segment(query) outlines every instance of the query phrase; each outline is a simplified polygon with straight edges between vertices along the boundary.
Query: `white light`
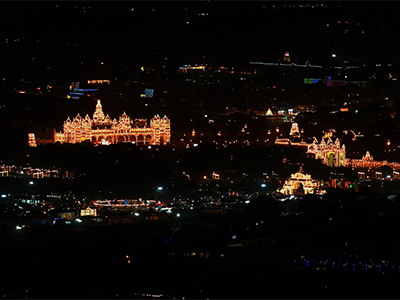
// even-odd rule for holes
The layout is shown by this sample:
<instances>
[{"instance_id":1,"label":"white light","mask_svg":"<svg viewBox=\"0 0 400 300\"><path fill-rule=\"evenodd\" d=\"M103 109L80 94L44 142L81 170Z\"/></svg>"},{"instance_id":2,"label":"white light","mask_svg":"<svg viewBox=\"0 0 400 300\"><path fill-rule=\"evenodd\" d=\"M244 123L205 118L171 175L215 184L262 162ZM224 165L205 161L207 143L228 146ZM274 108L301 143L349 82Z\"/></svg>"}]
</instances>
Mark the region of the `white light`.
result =
<instances>
[{"instance_id":1,"label":"white light","mask_svg":"<svg viewBox=\"0 0 400 300\"><path fill-rule=\"evenodd\" d=\"M33 181L30 181L29 184L32 185L34 184Z\"/></svg>"},{"instance_id":2,"label":"white light","mask_svg":"<svg viewBox=\"0 0 400 300\"><path fill-rule=\"evenodd\" d=\"M23 228L19 226L16 226L16 227L17 230L21 230Z\"/></svg>"},{"instance_id":3,"label":"white light","mask_svg":"<svg viewBox=\"0 0 400 300\"><path fill-rule=\"evenodd\" d=\"M332 54L332 57L336 57L336 54Z\"/></svg>"},{"instance_id":4,"label":"white light","mask_svg":"<svg viewBox=\"0 0 400 300\"><path fill-rule=\"evenodd\" d=\"M139 212L138 214L136 211L135 216L139 216Z\"/></svg>"},{"instance_id":5,"label":"white light","mask_svg":"<svg viewBox=\"0 0 400 300\"><path fill-rule=\"evenodd\" d=\"M246 205L247 204L251 202L248 200L245 201Z\"/></svg>"},{"instance_id":6,"label":"white light","mask_svg":"<svg viewBox=\"0 0 400 300\"><path fill-rule=\"evenodd\" d=\"M177 217L180 217L180 214L178 212Z\"/></svg>"},{"instance_id":7,"label":"white light","mask_svg":"<svg viewBox=\"0 0 400 300\"><path fill-rule=\"evenodd\" d=\"M83 221L80 219L76 219L77 222L80 223Z\"/></svg>"},{"instance_id":8,"label":"white light","mask_svg":"<svg viewBox=\"0 0 400 300\"><path fill-rule=\"evenodd\" d=\"M4 194L1 195L2 198L6 198L6 195Z\"/></svg>"},{"instance_id":9,"label":"white light","mask_svg":"<svg viewBox=\"0 0 400 300\"><path fill-rule=\"evenodd\" d=\"M162 187L158 187L158 191L159 189L160 191L164 188Z\"/></svg>"},{"instance_id":10,"label":"white light","mask_svg":"<svg viewBox=\"0 0 400 300\"><path fill-rule=\"evenodd\" d=\"M264 187L262 188L266 187L266 184L262 183L264 184L261 184L261 187Z\"/></svg>"}]
</instances>

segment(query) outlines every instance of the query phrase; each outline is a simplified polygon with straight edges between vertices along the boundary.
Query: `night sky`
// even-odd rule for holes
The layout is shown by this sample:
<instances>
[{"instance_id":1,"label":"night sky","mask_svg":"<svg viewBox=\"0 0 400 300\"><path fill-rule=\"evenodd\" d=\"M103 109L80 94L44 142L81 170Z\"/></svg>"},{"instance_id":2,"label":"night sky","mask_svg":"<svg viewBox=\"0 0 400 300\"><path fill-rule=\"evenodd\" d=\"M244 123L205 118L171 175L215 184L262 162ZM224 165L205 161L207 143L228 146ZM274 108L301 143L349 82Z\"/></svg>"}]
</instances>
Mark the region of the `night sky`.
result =
<instances>
[{"instance_id":1,"label":"night sky","mask_svg":"<svg viewBox=\"0 0 400 300\"><path fill-rule=\"evenodd\" d=\"M7 66L24 63L31 58L40 59L49 64L60 64L68 67L80 62L101 61L138 65L145 61L164 61L166 57L179 63L202 63L203 55L207 63L237 63L253 61L273 62L283 58L284 51L290 51L292 60L301 64L308 60L313 64L333 63L331 55L336 54L336 61L349 60L357 64L370 63L395 63L399 61L396 54L397 34L400 23L396 15L399 2L339 2L333 1L322 3L312 2L229 2L225 1L141 2L127 2L2 2L0 12L0 43L3 55L1 62Z\"/></svg>"}]
</instances>

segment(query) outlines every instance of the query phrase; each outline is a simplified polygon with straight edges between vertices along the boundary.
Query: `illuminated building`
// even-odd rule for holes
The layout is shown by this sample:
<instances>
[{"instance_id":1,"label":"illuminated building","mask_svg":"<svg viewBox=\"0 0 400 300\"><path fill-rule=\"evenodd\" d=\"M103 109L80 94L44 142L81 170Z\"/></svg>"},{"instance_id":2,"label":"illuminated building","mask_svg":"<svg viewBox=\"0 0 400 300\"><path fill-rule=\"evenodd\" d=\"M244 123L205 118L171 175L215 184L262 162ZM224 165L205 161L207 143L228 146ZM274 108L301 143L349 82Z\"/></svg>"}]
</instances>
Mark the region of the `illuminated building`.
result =
<instances>
[{"instance_id":1,"label":"illuminated building","mask_svg":"<svg viewBox=\"0 0 400 300\"><path fill-rule=\"evenodd\" d=\"M63 125L63 132L54 132L54 142L67 143L79 143L88 140L95 144L101 144L106 145L124 142L130 142L138 144L159 145L164 145L170 142L170 121L165 115L162 119L159 115L155 115L148 126L146 119L138 119L132 120L127 116L125 112L120 116L118 121L114 118L112 121L109 115L104 115L100 100L97 100L96 110L93 115L93 119L90 118L88 114L83 119L79 114L71 121L69 116Z\"/></svg>"},{"instance_id":2,"label":"illuminated building","mask_svg":"<svg viewBox=\"0 0 400 300\"><path fill-rule=\"evenodd\" d=\"M318 181L311 178L311 175L303 173L302 167L301 166L299 172L292 174L290 178L286 180L281 190L277 190L281 193L286 195L301 194L305 194L322 193L325 191L317 191L318 187Z\"/></svg>"},{"instance_id":3,"label":"illuminated building","mask_svg":"<svg viewBox=\"0 0 400 300\"><path fill-rule=\"evenodd\" d=\"M289 135L290 137L295 138L300 138L300 134L299 130L298 125L297 123L292 123L291 128Z\"/></svg>"},{"instance_id":4,"label":"illuminated building","mask_svg":"<svg viewBox=\"0 0 400 300\"><path fill-rule=\"evenodd\" d=\"M108 80L88 80L87 83L90 84L101 84L105 83L110 84L110 81Z\"/></svg>"},{"instance_id":5,"label":"illuminated building","mask_svg":"<svg viewBox=\"0 0 400 300\"><path fill-rule=\"evenodd\" d=\"M85 209L81 209L80 212L80 216L97 216L97 209L95 208L90 208L89 206Z\"/></svg>"},{"instance_id":6,"label":"illuminated building","mask_svg":"<svg viewBox=\"0 0 400 300\"><path fill-rule=\"evenodd\" d=\"M374 169L378 169L384 166L388 166L392 168L394 170L399 170L400 168L400 163L396 162L382 161L375 161L373 157L370 154L368 150L365 155L361 158L363 159L348 159L347 164L348 167L355 168L363 168Z\"/></svg>"},{"instance_id":7,"label":"illuminated building","mask_svg":"<svg viewBox=\"0 0 400 300\"><path fill-rule=\"evenodd\" d=\"M37 147L36 139L35 138L35 134L33 133L29 133L28 136L29 140L28 141L28 145L31 147Z\"/></svg>"},{"instance_id":8,"label":"illuminated building","mask_svg":"<svg viewBox=\"0 0 400 300\"><path fill-rule=\"evenodd\" d=\"M327 142L322 138L319 144L315 137L312 144L308 144L307 149L307 153L313 155L315 159L321 159L323 163L331 167L335 167L346 166L346 150L344 143L341 147L339 139L336 139L335 143L331 142L333 141L329 137Z\"/></svg>"}]
</instances>

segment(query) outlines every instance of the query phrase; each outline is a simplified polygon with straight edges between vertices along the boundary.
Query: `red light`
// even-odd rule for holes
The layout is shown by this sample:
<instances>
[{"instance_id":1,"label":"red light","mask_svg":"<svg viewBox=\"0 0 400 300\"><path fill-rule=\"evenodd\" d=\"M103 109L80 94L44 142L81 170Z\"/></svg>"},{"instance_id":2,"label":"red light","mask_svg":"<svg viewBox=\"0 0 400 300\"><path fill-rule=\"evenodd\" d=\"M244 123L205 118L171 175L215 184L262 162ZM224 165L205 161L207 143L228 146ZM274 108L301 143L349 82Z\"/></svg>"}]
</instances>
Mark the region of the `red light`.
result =
<instances>
[{"instance_id":1,"label":"red light","mask_svg":"<svg viewBox=\"0 0 400 300\"><path fill-rule=\"evenodd\" d=\"M39 87L35 90L40 90L40 87Z\"/></svg>"}]
</instances>

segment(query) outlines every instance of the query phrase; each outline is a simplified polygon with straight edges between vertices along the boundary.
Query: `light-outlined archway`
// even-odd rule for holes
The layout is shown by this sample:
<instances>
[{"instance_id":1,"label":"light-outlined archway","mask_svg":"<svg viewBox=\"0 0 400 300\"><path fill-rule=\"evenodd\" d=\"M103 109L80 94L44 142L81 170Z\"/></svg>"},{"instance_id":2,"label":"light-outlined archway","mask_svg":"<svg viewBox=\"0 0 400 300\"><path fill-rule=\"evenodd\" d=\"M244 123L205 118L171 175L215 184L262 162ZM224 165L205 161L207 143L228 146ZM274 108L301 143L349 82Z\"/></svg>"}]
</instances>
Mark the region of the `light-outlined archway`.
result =
<instances>
[{"instance_id":1,"label":"light-outlined archway","mask_svg":"<svg viewBox=\"0 0 400 300\"><path fill-rule=\"evenodd\" d=\"M137 137L137 144L142 145L144 144L144 136L141 134L140 133Z\"/></svg>"}]
</instances>

